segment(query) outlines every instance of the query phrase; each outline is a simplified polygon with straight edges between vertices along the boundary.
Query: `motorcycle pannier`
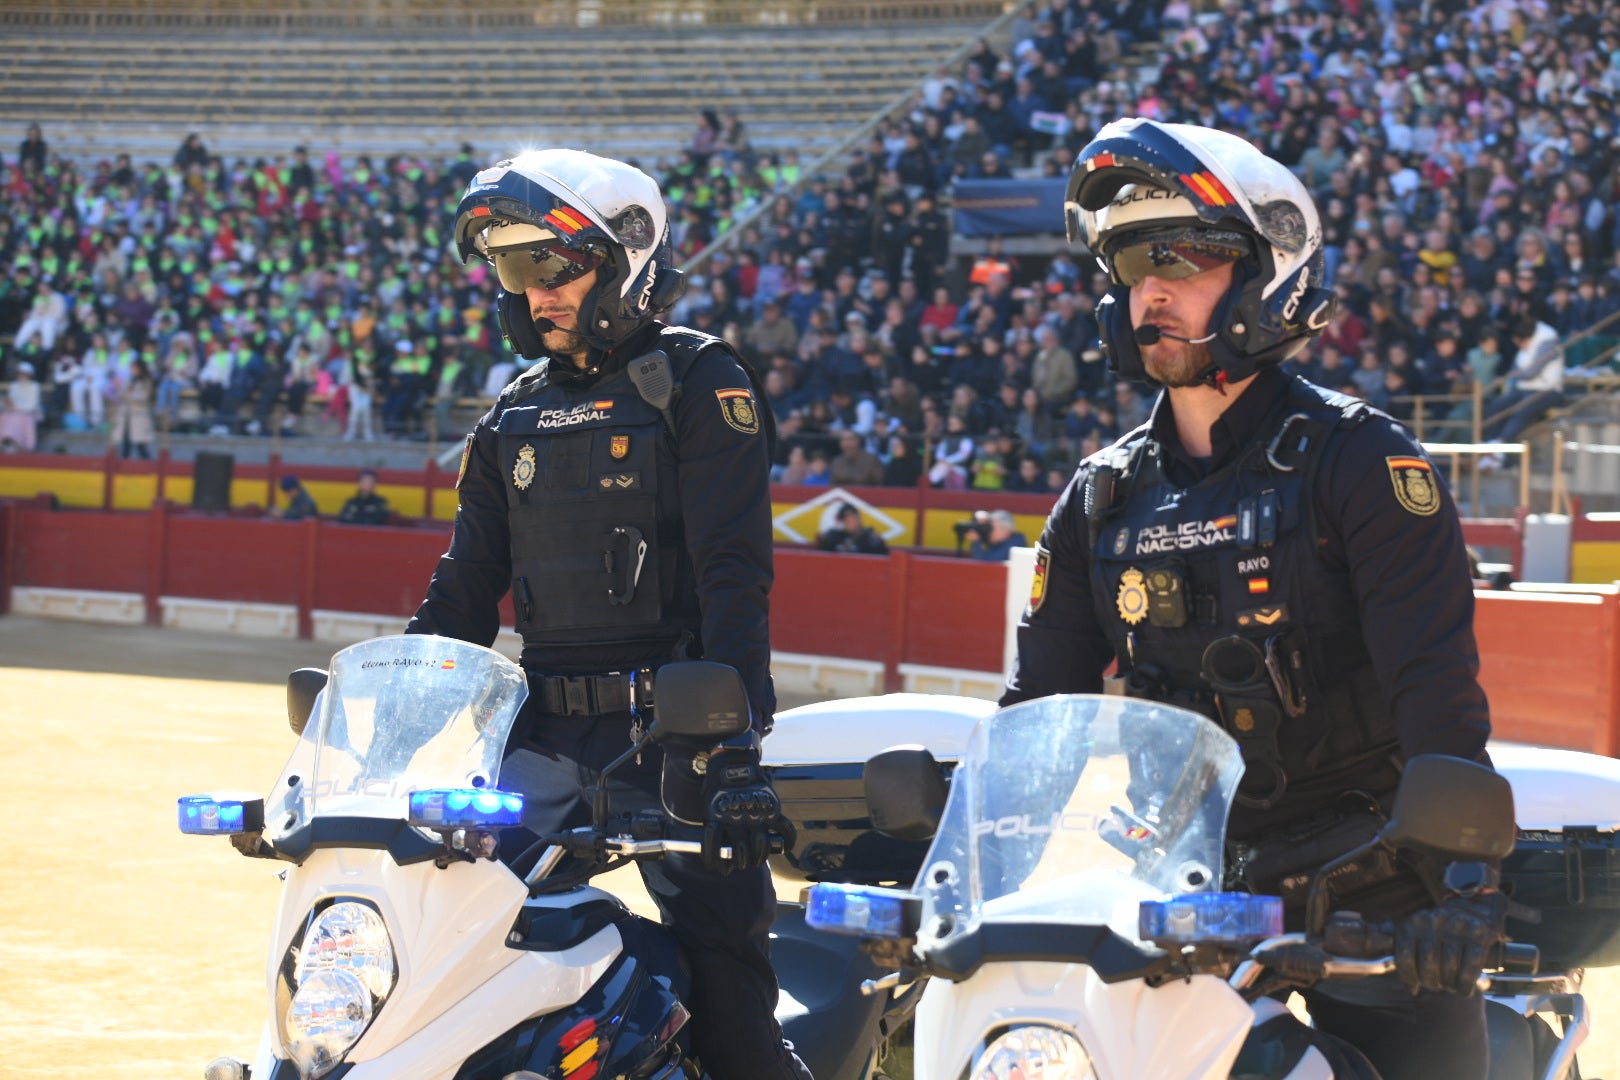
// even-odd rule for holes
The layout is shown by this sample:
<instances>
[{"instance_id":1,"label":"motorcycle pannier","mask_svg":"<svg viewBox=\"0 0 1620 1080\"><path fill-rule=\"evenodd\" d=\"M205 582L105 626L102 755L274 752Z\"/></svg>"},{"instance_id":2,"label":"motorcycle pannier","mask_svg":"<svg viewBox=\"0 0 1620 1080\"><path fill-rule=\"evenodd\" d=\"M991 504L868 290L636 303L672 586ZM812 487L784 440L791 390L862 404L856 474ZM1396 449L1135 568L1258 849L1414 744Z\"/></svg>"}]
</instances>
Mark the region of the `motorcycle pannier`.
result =
<instances>
[{"instance_id":1,"label":"motorcycle pannier","mask_svg":"<svg viewBox=\"0 0 1620 1080\"><path fill-rule=\"evenodd\" d=\"M1543 971L1575 967L1600 967L1620 964L1620 833L1573 827L1560 830L1524 830L1519 833L1515 849L1503 862L1504 889L1518 903L1540 911L1540 922L1534 924L1510 918L1507 927L1513 940L1538 945Z\"/></svg>"},{"instance_id":2,"label":"motorcycle pannier","mask_svg":"<svg viewBox=\"0 0 1620 1080\"><path fill-rule=\"evenodd\" d=\"M1519 832L1515 849L1503 862L1503 889L1518 903L1541 912L1537 923L1510 918L1506 927L1514 940L1539 946L1542 970L1620 965L1620 761L1592 754L1521 746L1492 746L1494 766L1512 781Z\"/></svg>"},{"instance_id":3,"label":"motorcycle pannier","mask_svg":"<svg viewBox=\"0 0 1620 1080\"><path fill-rule=\"evenodd\" d=\"M790 880L909 886L914 880L930 845L925 841L900 841L880 834L872 827L864 797L864 762L881 751L900 744L927 745L947 776L960 757L973 724L994 711L994 702L943 695L896 694L819 703L779 713L762 755L786 815L797 831L796 843L790 852L772 858L773 872Z\"/></svg>"}]
</instances>

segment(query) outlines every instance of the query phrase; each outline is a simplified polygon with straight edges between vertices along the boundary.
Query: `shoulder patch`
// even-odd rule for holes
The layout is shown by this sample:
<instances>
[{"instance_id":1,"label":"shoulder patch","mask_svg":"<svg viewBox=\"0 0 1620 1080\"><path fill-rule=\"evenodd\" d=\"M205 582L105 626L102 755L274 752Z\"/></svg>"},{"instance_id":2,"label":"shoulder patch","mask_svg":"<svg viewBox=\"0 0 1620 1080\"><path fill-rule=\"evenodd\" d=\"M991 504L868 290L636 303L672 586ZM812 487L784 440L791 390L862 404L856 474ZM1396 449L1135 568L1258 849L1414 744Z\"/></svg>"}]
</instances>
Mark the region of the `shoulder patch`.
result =
<instances>
[{"instance_id":1,"label":"shoulder patch","mask_svg":"<svg viewBox=\"0 0 1620 1080\"><path fill-rule=\"evenodd\" d=\"M466 437L460 459L455 487L459 490L466 474L474 441L474 435L470 432Z\"/></svg>"},{"instance_id":2,"label":"shoulder patch","mask_svg":"<svg viewBox=\"0 0 1620 1080\"><path fill-rule=\"evenodd\" d=\"M1026 610L1026 617L1031 616L1040 610L1047 593L1047 581L1050 565L1050 553L1043 547L1037 545L1035 549L1035 559L1029 600Z\"/></svg>"},{"instance_id":3,"label":"shoulder patch","mask_svg":"<svg viewBox=\"0 0 1620 1080\"><path fill-rule=\"evenodd\" d=\"M1439 509L1441 501L1437 482L1430 463L1421 457L1409 456L1395 456L1385 458L1396 499L1402 508L1415 515L1425 517L1434 515Z\"/></svg>"},{"instance_id":4,"label":"shoulder patch","mask_svg":"<svg viewBox=\"0 0 1620 1080\"><path fill-rule=\"evenodd\" d=\"M746 435L758 434L760 427L758 409L749 389L720 389L716 393L723 419L732 428Z\"/></svg>"}]
</instances>

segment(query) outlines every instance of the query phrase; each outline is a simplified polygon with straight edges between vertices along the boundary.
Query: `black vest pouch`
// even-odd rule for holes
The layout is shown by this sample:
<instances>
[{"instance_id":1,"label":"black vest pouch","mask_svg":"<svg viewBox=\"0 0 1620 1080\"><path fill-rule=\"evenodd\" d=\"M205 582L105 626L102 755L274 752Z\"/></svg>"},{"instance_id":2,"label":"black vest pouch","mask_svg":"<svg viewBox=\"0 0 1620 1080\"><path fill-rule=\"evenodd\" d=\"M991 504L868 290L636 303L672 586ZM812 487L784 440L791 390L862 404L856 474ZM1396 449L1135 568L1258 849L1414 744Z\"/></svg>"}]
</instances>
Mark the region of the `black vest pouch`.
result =
<instances>
[{"instance_id":1,"label":"black vest pouch","mask_svg":"<svg viewBox=\"0 0 1620 1080\"><path fill-rule=\"evenodd\" d=\"M515 630L526 637L574 630L633 629L657 626L662 618L660 558L649 547L656 534L655 498L651 495L625 495L620 497L553 501L545 506L514 509L510 517L514 555L513 578L522 580L533 602L527 613L519 609Z\"/></svg>"},{"instance_id":2,"label":"black vest pouch","mask_svg":"<svg viewBox=\"0 0 1620 1080\"><path fill-rule=\"evenodd\" d=\"M1266 648L1246 637L1232 635L1215 640L1205 650L1202 662L1204 679L1214 692L1215 706L1223 727L1238 743L1247 767L1235 799L1246 806L1262 809L1274 806L1289 784L1279 745L1279 734L1284 721L1284 709L1278 699L1268 667Z\"/></svg>"}]
</instances>

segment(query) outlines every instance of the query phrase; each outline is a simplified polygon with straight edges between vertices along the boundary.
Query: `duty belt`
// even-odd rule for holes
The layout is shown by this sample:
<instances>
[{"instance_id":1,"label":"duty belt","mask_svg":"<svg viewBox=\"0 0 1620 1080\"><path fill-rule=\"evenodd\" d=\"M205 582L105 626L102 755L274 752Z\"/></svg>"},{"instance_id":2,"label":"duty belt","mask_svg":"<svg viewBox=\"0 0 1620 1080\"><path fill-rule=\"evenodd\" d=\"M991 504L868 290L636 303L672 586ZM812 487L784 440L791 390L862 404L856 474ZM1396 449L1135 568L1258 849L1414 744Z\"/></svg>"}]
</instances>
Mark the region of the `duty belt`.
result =
<instances>
[{"instance_id":1,"label":"duty belt","mask_svg":"<svg viewBox=\"0 0 1620 1080\"><path fill-rule=\"evenodd\" d=\"M633 704L644 709L652 705L652 674L650 668L634 672L614 672L584 675L549 675L530 671L528 677L534 710L543 715L598 715L630 712Z\"/></svg>"}]
</instances>

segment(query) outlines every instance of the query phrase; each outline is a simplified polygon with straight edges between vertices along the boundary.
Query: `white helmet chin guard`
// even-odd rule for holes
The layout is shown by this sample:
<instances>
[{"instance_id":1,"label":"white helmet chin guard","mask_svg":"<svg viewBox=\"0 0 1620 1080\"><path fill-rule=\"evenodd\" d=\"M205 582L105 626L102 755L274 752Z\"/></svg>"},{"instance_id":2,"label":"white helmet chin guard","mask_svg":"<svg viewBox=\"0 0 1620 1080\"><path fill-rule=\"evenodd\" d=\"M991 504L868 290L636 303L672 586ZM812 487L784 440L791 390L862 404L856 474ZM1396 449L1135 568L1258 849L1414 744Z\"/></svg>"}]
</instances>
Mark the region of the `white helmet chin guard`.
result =
<instances>
[{"instance_id":1,"label":"white helmet chin guard","mask_svg":"<svg viewBox=\"0 0 1620 1080\"><path fill-rule=\"evenodd\" d=\"M1335 298L1325 282L1320 218L1311 196L1298 177L1239 137L1213 129L1129 117L1106 125L1080 153L1069 179L1065 205L1066 229L1070 243L1085 242L1115 283L1098 312L1105 349L1116 372L1128 378L1147 380L1129 316L1129 290L1114 272L1110 256L1124 238L1139 231L1181 225L1249 236L1255 250L1237 265L1232 285L1214 311L1208 331L1217 335L1208 345L1212 363L1204 378L1212 384L1249 378L1261 365L1285 361L1328 325Z\"/></svg>"},{"instance_id":2,"label":"white helmet chin guard","mask_svg":"<svg viewBox=\"0 0 1620 1080\"><path fill-rule=\"evenodd\" d=\"M494 264L498 255L523 250L563 249L577 257L590 255L599 277L581 304L578 319L580 334L596 349L611 350L676 302L684 291L684 276L674 267L669 241L665 203L656 181L631 165L576 150L558 148L528 151L478 172L458 206L454 240L464 261L476 255ZM530 316L527 297L502 287L499 306L502 329L516 352L530 360L544 355L541 337Z\"/></svg>"}]
</instances>

